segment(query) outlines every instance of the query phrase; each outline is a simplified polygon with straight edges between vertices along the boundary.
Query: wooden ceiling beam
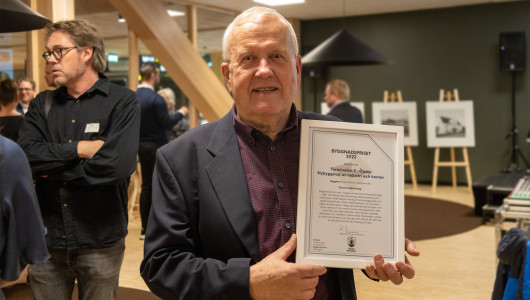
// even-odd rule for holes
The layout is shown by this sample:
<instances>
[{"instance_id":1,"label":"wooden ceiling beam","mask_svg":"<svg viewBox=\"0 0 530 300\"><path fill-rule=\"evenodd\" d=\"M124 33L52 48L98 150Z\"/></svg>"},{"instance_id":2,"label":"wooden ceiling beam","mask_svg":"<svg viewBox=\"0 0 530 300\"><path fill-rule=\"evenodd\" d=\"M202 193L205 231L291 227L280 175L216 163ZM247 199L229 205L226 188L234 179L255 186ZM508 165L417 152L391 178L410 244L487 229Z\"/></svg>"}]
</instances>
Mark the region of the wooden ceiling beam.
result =
<instances>
[{"instance_id":1,"label":"wooden ceiling beam","mask_svg":"<svg viewBox=\"0 0 530 300\"><path fill-rule=\"evenodd\" d=\"M185 0L166 0L166 2L180 5L189 6L194 6L198 8L221 12L225 13L232 14L235 16L240 14L242 12L241 11L229 9L221 6L212 5L208 4L205 4L193 1Z\"/></svg>"},{"instance_id":2,"label":"wooden ceiling beam","mask_svg":"<svg viewBox=\"0 0 530 300\"><path fill-rule=\"evenodd\" d=\"M218 31L223 31L227 28L225 27L212 27L210 28L205 28L197 30L197 32L201 32ZM128 38L128 35L116 35L118 36L113 36L105 37L104 40L106 41L111 40L115 40L124 39ZM4 47L0 46L0 48L9 48L12 46L6 46ZM188 32L187 30L183 30L183 32L187 34ZM21 45L16 45L19 46L25 46L25 44L19 44Z\"/></svg>"},{"instance_id":3,"label":"wooden ceiling beam","mask_svg":"<svg viewBox=\"0 0 530 300\"><path fill-rule=\"evenodd\" d=\"M111 4L127 21L128 25L164 66L169 74L189 99L198 109L208 121L214 121L225 115L229 110L233 102L232 98L226 89L190 42L187 36L176 22L170 18L161 1L129 0L108 0Z\"/></svg>"}]
</instances>

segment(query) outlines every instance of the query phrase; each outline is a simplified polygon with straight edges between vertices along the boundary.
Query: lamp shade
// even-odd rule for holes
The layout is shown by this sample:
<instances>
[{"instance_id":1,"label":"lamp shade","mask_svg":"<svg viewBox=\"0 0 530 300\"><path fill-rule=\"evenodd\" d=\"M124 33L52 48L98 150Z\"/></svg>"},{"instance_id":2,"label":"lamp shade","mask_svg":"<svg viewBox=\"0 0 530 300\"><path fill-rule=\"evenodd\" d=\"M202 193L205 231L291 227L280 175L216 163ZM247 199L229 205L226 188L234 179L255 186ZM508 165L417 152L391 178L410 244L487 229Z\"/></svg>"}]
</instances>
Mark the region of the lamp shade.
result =
<instances>
[{"instance_id":1,"label":"lamp shade","mask_svg":"<svg viewBox=\"0 0 530 300\"><path fill-rule=\"evenodd\" d=\"M33 10L30 7L18 0L0 0L0 33L27 31L43 28L49 20Z\"/></svg>"},{"instance_id":2,"label":"lamp shade","mask_svg":"<svg viewBox=\"0 0 530 300\"><path fill-rule=\"evenodd\" d=\"M361 65L382 64L390 62L385 57L377 52L349 33L345 29L341 29L307 54L302 57L302 64L305 66L320 66L343 65Z\"/></svg>"}]
</instances>

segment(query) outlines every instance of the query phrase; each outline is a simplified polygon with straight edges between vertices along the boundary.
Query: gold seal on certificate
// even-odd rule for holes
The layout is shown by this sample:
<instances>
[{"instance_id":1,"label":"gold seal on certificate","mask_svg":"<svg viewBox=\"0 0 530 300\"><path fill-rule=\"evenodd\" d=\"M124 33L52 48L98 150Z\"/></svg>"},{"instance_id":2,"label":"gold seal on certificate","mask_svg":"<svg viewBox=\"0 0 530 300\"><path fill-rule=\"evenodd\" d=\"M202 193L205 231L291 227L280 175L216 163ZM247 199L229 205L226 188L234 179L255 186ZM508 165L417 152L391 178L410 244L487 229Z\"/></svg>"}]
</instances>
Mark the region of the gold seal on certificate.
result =
<instances>
[{"instance_id":1,"label":"gold seal on certificate","mask_svg":"<svg viewBox=\"0 0 530 300\"><path fill-rule=\"evenodd\" d=\"M404 261L404 227L403 128L399 126L390 126L310 120L302 120L297 225L298 242L296 256L297 263L307 263L339 268L364 268L366 264L373 263L373 256L379 252L387 262Z\"/></svg>"}]
</instances>

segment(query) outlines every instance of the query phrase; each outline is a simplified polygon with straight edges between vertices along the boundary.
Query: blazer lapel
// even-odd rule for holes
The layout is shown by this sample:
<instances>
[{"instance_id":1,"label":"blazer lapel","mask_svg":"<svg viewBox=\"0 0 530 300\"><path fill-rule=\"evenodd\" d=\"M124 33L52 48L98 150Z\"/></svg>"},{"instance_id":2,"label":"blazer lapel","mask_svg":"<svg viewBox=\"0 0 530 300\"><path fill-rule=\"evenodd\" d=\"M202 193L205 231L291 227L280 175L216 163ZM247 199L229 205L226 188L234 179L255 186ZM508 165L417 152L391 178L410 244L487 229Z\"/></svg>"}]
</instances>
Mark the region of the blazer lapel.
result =
<instances>
[{"instance_id":1,"label":"blazer lapel","mask_svg":"<svg viewBox=\"0 0 530 300\"><path fill-rule=\"evenodd\" d=\"M230 113L220 121L219 125L215 130L214 137L207 148L215 156L207 166L206 171L224 209L224 212L230 221L233 228L239 237L244 246L255 261L260 261L260 255L258 243L256 221L249 194L245 175L236 135L232 121L232 114Z\"/></svg>"}]
</instances>

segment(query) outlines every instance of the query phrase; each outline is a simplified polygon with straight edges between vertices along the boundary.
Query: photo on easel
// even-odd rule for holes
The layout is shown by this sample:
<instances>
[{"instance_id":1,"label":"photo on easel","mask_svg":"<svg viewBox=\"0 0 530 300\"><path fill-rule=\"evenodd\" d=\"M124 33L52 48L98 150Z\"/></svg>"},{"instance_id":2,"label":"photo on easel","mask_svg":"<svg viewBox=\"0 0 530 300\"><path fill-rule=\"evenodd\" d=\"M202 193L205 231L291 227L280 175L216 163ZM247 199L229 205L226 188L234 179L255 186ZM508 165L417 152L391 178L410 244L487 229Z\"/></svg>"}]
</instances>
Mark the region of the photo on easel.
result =
<instances>
[{"instance_id":1,"label":"photo on easel","mask_svg":"<svg viewBox=\"0 0 530 300\"><path fill-rule=\"evenodd\" d=\"M365 116L364 107L364 102L354 102L350 101L350 105L355 107L359 109L362 115L363 120L366 120ZM326 115L330 110L331 109L327 106L326 102L322 102L321 105L321 113L322 115Z\"/></svg>"},{"instance_id":2,"label":"photo on easel","mask_svg":"<svg viewBox=\"0 0 530 300\"><path fill-rule=\"evenodd\" d=\"M427 146L431 148L436 147L475 147L475 142L474 121L473 104L473 100L463 100L465 101L450 102L426 101L427 127Z\"/></svg>"},{"instance_id":3,"label":"photo on easel","mask_svg":"<svg viewBox=\"0 0 530 300\"><path fill-rule=\"evenodd\" d=\"M417 116L416 101L408 101L406 102L393 102L389 103L381 102L372 102L372 118L373 124L401 126L404 128L404 146L418 146L418 133Z\"/></svg>"}]
</instances>

